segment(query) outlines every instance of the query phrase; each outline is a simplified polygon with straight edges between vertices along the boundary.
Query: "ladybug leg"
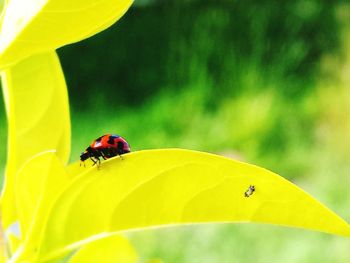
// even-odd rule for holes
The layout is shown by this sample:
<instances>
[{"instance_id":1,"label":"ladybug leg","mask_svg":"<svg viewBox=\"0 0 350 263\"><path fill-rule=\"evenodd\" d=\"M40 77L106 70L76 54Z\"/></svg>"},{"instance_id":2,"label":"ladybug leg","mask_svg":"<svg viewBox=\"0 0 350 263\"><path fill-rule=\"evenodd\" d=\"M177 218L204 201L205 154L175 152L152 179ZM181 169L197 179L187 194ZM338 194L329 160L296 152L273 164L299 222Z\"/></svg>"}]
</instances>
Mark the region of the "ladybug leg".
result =
<instances>
[{"instance_id":1,"label":"ladybug leg","mask_svg":"<svg viewBox=\"0 0 350 263\"><path fill-rule=\"evenodd\" d=\"M99 158L97 158L94 160L92 159L94 163L93 164L92 166L96 165L98 170L100 167L101 162Z\"/></svg>"},{"instance_id":2,"label":"ladybug leg","mask_svg":"<svg viewBox=\"0 0 350 263\"><path fill-rule=\"evenodd\" d=\"M124 154L124 149L123 151L124 144L122 142L118 142L117 147L117 155L121 158L119 159L124 160L124 158L122 156L123 152Z\"/></svg>"},{"instance_id":3,"label":"ladybug leg","mask_svg":"<svg viewBox=\"0 0 350 263\"><path fill-rule=\"evenodd\" d=\"M92 157L91 155L90 159L92 160L93 164L92 166L97 165L97 167L99 167L101 162L99 158L95 156Z\"/></svg>"},{"instance_id":4,"label":"ladybug leg","mask_svg":"<svg viewBox=\"0 0 350 263\"><path fill-rule=\"evenodd\" d=\"M108 158L106 157L104 152L101 151L101 157L105 160Z\"/></svg>"},{"instance_id":5,"label":"ladybug leg","mask_svg":"<svg viewBox=\"0 0 350 263\"><path fill-rule=\"evenodd\" d=\"M97 169L99 169L101 164L101 161L99 157L95 157L95 161L94 166L96 164L97 165Z\"/></svg>"},{"instance_id":6,"label":"ladybug leg","mask_svg":"<svg viewBox=\"0 0 350 263\"><path fill-rule=\"evenodd\" d=\"M97 164L98 167L97 161L98 163L98 161L91 157L89 158L91 159L93 163L92 167L93 166Z\"/></svg>"},{"instance_id":7,"label":"ladybug leg","mask_svg":"<svg viewBox=\"0 0 350 263\"><path fill-rule=\"evenodd\" d=\"M96 163L96 161L91 157L89 157L90 159L94 164L93 165L97 164Z\"/></svg>"}]
</instances>

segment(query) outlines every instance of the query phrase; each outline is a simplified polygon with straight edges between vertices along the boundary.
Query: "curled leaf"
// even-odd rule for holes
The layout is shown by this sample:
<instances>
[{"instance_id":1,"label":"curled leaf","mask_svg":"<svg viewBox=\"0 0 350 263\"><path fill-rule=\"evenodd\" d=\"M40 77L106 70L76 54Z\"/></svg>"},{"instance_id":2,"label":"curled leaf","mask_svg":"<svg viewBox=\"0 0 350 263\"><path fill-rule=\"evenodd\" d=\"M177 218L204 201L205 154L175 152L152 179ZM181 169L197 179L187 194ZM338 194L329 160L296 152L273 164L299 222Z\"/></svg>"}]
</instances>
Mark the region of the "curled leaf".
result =
<instances>
[{"instance_id":1,"label":"curled leaf","mask_svg":"<svg viewBox=\"0 0 350 263\"><path fill-rule=\"evenodd\" d=\"M109 236L121 231L126 231L151 227L184 224L222 222L246 222L267 223L309 229L350 237L350 227L345 221L301 189L276 174L262 168L211 154L179 149L141 151L123 155L123 160L118 157L104 162L100 168L81 168L84 172L71 181L56 200L48 217L44 235L39 251L39 259L44 261L79 246L91 237ZM74 164L70 171L78 171L78 164Z\"/></svg>"},{"instance_id":2,"label":"curled leaf","mask_svg":"<svg viewBox=\"0 0 350 263\"><path fill-rule=\"evenodd\" d=\"M20 62L15 66L5 70L1 74L2 84L7 112L9 134L8 137L8 158L5 177L5 184L1 199L3 227L6 228L18 221L18 212L15 205L15 177L19 169L24 163L35 155L47 150L56 149L57 154L64 164L67 162L70 151L70 121L67 91L64 78L57 55L53 52L37 55Z\"/></svg>"},{"instance_id":3,"label":"curled leaf","mask_svg":"<svg viewBox=\"0 0 350 263\"><path fill-rule=\"evenodd\" d=\"M17 174L15 182L15 193L16 207L18 211L18 220L20 225L23 242L28 242L31 246L35 246L40 238L42 226L46 221L48 211L56 197L61 192L62 188L66 186L71 179L66 173L63 164L57 157L54 151L49 151L38 154L25 163L21 170Z\"/></svg>"},{"instance_id":4,"label":"curled leaf","mask_svg":"<svg viewBox=\"0 0 350 263\"><path fill-rule=\"evenodd\" d=\"M132 3L132 0L103 0L99 1L93 0L43 0L39 1L35 0L13 0L8 3L3 19L0 31L0 69L8 66L24 58L37 53L56 49L64 45L79 41L95 34L107 28L115 22L125 13Z\"/></svg>"},{"instance_id":5,"label":"curled leaf","mask_svg":"<svg viewBox=\"0 0 350 263\"><path fill-rule=\"evenodd\" d=\"M62 162L57 157L55 151L47 151L34 156L23 165L15 177L15 205L18 212L17 219L20 231L19 252L14 256L19 258L15 260L31 260L35 262L37 248L43 235L43 230L42 225L45 225L52 204L62 190L72 179L66 172Z\"/></svg>"}]
</instances>

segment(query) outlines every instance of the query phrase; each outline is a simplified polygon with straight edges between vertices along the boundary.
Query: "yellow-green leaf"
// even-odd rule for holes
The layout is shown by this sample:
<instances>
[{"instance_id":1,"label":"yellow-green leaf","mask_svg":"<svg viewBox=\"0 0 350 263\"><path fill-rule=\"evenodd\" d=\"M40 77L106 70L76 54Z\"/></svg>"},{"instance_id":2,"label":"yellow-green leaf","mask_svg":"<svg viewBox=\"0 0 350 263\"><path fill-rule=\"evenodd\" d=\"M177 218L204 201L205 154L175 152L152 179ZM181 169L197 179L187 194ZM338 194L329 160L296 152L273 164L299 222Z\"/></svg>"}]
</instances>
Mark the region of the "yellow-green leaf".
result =
<instances>
[{"instance_id":1,"label":"yellow-green leaf","mask_svg":"<svg viewBox=\"0 0 350 263\"><path fill-rule=\"evenodd\" d=\"M15 176L20 168L28 159L37 154L47 150L55 149L63 164L67 162L70 151L70 124L69 109L66 85L57 55L52 52L37 55L20 62L15 66L1 72L2 88L3 88L8 121L8 157L5 178L5 183L1 200L2 218L2 222L5 229L18 220L17 210L15 204L14 184Z\"/></svg>"},{"instance_id":2,"label":"yellow-green leaf","mask_svg":"<svg viewBox=\"0 0 350 263\"><path fill-rule=\"evenodd\" d=\"M66 173L63 164L56 156L55 151L48 151L35 156L25 163L16 176L15 185L15 193L16 207L18 211L18 219L24 243L25 242L30 243L30 246L35 246L41 235L42 226L45 222L48 212L53 201L71 179Z\"/></svg>"},{"instance_id":3,"label":"yellow-green leaf","mask_svg":"<svg viewBox=\"0 0 350 263\"><path fill-rule=\"evenodd\" d=\"M45 228L45 234L39 251L41 260L49 259L76 247L92 237L98 238L101 233L105 236L116 232L169 225L217 222L249 222L266 223L305 228L350 237L350 227L345 221L301 189L276 174L262 168L215 155L187 150L169 149L142 151L124 155L123 159L116 158L103 162L100 168L81 168L84 172L71 182L54 203ZM255 191L245 195L250 186L255 186ZM78 171L78 164L74 164L70 171Z\"/></svg>"},{"instance_id":4,"label":"yellow-green leaf","mask_svg":"<svg viewBox=\"0 0 350 263\"><path fill-rule=\"evenodd\" d=\"M8 3L0 32L0 69L8 66L17 61L36 53L52 50L67 44L79 41L105 29L114 23L125 13L132 3L132 0L37 0L13 0Z\"/></svg>"},{"instance_id":5,"label":"yellow-green leaf","mask_svg":"<svg viewBox=\"0 0 350 263\"><path fill-rule=\"evenodd\" d=\"M45 225L50 208L55 199L73 177L68 176L62 163L57 157L55 151L46 151L35 156L27 161L18 172L15 179L15 203L18 213L18 223L20 227L21 239L20 243L23 256L25 256L25 260L30 260L35 259L37 248L43 234L43 230L42 226Z\"/></svg>"},{"instance_id":6,"label":"yellow-green leaf","mask_svg":"<svg viewBox=\"0 0 350 263\"><path fill-rule=\"evenodd\" d=\"M5 263L7 261L6 248L4 237L4 233L1 224L0 226L0 263ZM1 221L1 216L0 219Z\"/></svg>"},{"instance_id":7,"label":"yellow-green leaf","mask_svg":"<svg viewBox=\"0 0 350 263\"><path fill-rule=\"evenodd\" d=\"M132 263L137 262L137 255L134 249L127 239L121 236L116 235L105 238L89 243L81 248L78 252L73 255L69 261L69 263L94 263L98 262L109 263L115 263L119 262L124 263Z\"/></svg>"},{"instance_id":8,"label":"yellow-green leaf","mask_svg":"<svg viewBox=\"0 0 350 263\"><path fill-rule=\"evenodd\" d=\"M0 28L1 26L2 21L4 10L5 4L5 0L0 0Z\"/></svg>"}]
</instances>

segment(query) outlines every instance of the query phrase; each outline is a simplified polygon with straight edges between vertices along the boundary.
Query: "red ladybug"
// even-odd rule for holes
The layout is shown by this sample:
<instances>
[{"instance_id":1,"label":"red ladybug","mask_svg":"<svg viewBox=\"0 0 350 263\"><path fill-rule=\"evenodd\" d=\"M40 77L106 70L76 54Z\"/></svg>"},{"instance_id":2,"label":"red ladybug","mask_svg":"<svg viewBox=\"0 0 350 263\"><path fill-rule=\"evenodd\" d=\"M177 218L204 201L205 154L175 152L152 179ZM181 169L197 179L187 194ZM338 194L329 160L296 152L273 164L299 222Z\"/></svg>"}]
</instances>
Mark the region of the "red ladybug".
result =
<instances>
[{"instance_id":1,"label":"red ladybug","mask_svg":"<svg viewBox=\"0 0 350 263\"><path fill-rule=\"evenodd\" d=\"M119 155L120 156L123 154L130 152L130 147L125 139L118 135L111 134L107 134L98 138L92 142L80 156L80 160L85 164L84 161L89 158L93 161L93 165L97 164L98 167L100 163L100 156L105 160L112 157Z\"/></svg>"}]
</instances>

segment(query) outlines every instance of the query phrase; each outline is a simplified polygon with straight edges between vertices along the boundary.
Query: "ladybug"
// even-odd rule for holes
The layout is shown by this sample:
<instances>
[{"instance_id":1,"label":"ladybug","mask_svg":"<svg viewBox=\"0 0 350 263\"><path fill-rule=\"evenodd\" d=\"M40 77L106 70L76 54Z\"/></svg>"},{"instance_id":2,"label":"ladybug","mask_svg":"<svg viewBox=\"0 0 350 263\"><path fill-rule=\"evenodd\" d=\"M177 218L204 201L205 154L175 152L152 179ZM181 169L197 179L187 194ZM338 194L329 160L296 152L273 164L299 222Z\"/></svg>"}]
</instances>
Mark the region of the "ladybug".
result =
<instances>
[{"instance_id":1,"label":"ladybug","mask_svg":"<svg viewBox=\"0 0 350 263\"><path fill-rule=\"evenodd\" d=\"M101 157L105 160L112 157L119 155L121 158L121 155L130 152L130 147L128 143L125 139L118 135L112 134L107 134L98 138L92 142L80 156L81 163L83 162L85 167L84 161L89 158L93 161L93 165L97 164L98 167L101 163L100 158Z\"/></svg>"}]
</instances>

